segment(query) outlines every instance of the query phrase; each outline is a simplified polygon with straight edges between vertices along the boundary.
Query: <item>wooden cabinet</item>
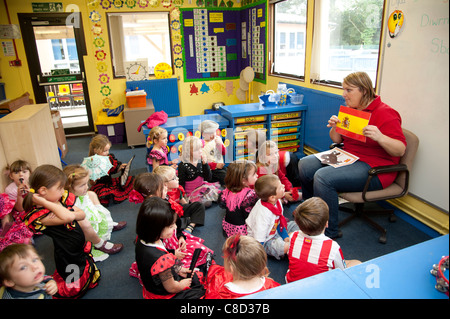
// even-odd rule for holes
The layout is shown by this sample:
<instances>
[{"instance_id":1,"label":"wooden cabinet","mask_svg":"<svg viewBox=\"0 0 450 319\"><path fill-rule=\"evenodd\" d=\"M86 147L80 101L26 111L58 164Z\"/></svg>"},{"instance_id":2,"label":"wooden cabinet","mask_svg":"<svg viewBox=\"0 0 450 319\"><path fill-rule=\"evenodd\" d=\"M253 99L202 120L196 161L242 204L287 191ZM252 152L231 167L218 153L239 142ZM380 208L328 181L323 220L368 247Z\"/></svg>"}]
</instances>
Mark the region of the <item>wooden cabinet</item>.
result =
<instances>
[{"instance_id":1,"label":"wooden cabinet","mask_svg":"<svg viewBox=\"0 0 450 319\"><path fill-rule=\"evenodd\" d=\"M35 104L33 105L25 105L0 119L0 134L1 144L3 147L2 151L7 163L10 164L19 159L25 160L30 163L32 170L43 164L51 164L62 169L61 161L59 156L58 147L50 111L48 104Z\"/></svg>"},{"instance_id":2,"label":"wooden cabinet","mask_svg":"<svg viewBox=\"0 0 450 319\"><path fill-rule=\"evenodd\" d=\"M142 107L134 108L125 107L124 112L125 126L127 141L129 147L133 147L139 145L145 145L146 141L146 137L142 134L142 130L138 133L137 129L142 122L146 120L149 116L155 112L155 110L151 99L147 99L146 102L147 102L146 107Z\"/></svg>"}]
</instances>

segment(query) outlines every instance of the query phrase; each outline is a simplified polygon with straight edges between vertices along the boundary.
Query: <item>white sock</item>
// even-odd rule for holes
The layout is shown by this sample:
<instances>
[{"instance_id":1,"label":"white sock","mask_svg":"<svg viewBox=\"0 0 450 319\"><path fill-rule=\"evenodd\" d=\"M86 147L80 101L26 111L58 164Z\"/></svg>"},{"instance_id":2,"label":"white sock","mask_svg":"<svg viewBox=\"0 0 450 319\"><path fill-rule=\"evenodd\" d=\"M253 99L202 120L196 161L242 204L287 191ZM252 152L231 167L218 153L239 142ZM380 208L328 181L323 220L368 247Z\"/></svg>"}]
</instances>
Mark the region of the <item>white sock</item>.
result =
<instances>
[{"instance_id":1,"label":"white sock","mask_svg":"<svg viewBox=\"0 0 450 319\"><path fill-rule=\"evenodd\" d=\"M94 247L98 248L102 247L102 246L104 242L104 240L102 239L100 239L99 243L95 244ZM113 246L113 244L109 242L106 242L105 248L107 249L111 249Z\"/></svg>"}]
</instances>

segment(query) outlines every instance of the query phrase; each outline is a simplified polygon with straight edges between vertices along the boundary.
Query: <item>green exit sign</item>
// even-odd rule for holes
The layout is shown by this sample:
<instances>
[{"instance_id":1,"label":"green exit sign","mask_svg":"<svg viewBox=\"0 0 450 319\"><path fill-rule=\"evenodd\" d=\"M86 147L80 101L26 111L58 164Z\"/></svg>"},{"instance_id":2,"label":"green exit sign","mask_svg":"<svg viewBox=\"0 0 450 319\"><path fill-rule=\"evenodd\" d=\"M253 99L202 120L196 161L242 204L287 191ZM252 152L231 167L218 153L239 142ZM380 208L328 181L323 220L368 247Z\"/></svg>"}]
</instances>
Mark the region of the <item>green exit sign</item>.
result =
<instances>
[{"instance_id":1,"label":"green exit sign","mask_svg":"<svg viewBox=\"0 0 450 319\"><path fill-rule=\"evenodd\" d=\"M32 8L33 12L63 12L63 6L62 2L38 2L40 3L33 2L32 4Z\"/></svg>"}]
</instances>

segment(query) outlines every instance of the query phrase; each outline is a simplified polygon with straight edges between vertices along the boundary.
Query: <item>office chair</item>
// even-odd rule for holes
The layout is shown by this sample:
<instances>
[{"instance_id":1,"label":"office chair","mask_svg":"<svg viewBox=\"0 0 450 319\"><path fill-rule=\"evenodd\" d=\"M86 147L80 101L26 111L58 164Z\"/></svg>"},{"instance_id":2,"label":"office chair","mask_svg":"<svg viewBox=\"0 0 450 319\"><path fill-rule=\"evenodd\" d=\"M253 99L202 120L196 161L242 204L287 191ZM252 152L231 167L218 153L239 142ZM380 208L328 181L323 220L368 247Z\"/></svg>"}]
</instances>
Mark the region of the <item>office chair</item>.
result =
<instances>
[{"instance_id":1,"label":"office chair","mask_svg":"<svg viewBox=\"0 0 450 319\"><path fill-rule=\"evenodd\" d=\"M386 236L387 230L368 217L369 214L389 214L389 222L395 222L396 218L393 209L377 210L364 210L365 203L402 197L408 193L409 181L409 171L411 168L418 148L419 140L416 135L408 130L403 129L407 144L405 153L401 158L399 164L393 165L374 167L370 169L368 179L362 192L340 193L338 196L354 204L354 209L344 206L345 203L340 205L339 209L343 211L353 214L339 223L340 227L357 217L360 217L382 233L379 238L379 242L385 244L387 240ZM379 174L388 172L398 172L398 175L392 184L384 189L375 191L367 191L368 187L372 178Z\"/></svg>"}]
</instances>

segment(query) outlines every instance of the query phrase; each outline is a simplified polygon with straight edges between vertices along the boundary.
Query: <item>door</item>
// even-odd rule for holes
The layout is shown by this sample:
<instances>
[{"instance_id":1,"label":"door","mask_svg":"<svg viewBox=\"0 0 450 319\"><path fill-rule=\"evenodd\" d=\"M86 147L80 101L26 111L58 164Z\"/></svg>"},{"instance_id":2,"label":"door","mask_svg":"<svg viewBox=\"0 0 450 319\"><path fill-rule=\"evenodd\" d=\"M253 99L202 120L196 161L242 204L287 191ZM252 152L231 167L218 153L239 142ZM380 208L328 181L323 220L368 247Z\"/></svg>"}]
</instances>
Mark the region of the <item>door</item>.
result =
<instances>
[{"instance_id":1,"label":"door","mask_svg":"<svg viewBox=\"0 0 450 319\"><path fill-rule=\"evenodd\" d=\"M37 103L48 103L51 110L59 111L64 128L65 134L74 134L94 132L94 129L87 85L85 79L85 70L83 58L86 52L84 35L80 13L35 13L33 14L18 14L31 78L35 97Z\"/></svg>"}]
</instances>

